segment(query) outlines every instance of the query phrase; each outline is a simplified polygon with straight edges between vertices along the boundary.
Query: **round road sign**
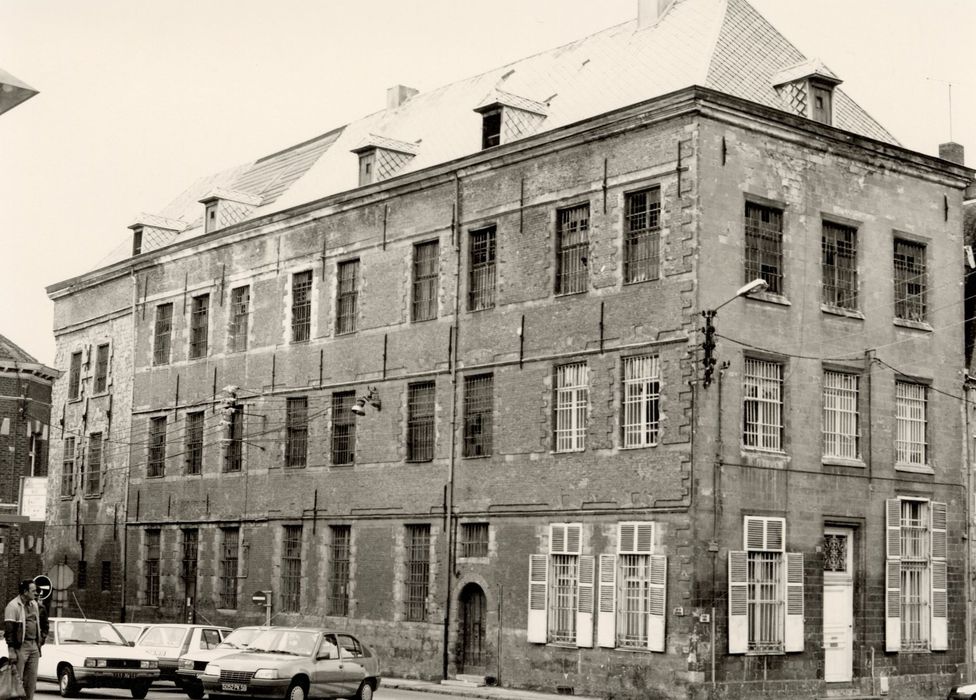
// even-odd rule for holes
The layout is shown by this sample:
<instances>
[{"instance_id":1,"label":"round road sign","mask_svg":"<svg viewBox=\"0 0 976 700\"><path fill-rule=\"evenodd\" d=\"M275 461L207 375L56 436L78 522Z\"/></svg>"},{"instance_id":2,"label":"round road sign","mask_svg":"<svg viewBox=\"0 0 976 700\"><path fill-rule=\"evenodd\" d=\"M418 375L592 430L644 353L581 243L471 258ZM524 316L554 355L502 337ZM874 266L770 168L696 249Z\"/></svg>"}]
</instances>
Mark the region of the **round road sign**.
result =
<instances>
[{"instance_id":1,"label":"round road sign","mask_svg":"<svg viewBox=\"0 0 976 700\"><path fill-rule=\"evenodd\" d=\"M39 600L45 600L52 594L53 586L51 579L44 575L37 575L33 580L37 589L37 596Z\"/></svg>"},{"instance_id":2,"label":"round road sign","mask_svg":"<svg viewBox=\"0 0 976 700\"><path fill-rule=\"evenodd\" d=\"M58 564L53 567L51 575L54 590L64 590L70 587L74 581L74 574L70 567L65 564Z\"/></svg>"},{"instance_id":3,"label":"round road sign","mask_svg":"<svg viewBox=\"0 0 976 700\"><path fill-rule=\"evenodd\" d=\"M258 605L267 605L269 598L267 592L263 591L256 591L252 596L252 602Z\"/></svg>"}]
</instances>

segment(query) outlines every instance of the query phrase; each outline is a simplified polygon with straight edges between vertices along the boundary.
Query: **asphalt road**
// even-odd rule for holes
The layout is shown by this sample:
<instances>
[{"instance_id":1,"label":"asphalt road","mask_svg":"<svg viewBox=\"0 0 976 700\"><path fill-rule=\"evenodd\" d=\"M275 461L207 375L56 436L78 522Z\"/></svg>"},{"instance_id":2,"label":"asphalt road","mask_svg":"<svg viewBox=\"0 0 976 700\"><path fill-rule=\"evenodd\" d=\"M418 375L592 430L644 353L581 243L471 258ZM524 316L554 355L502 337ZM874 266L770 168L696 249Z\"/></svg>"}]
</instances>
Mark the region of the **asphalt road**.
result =
<instances>
[{"instance_id":1,"label":"asphalt road","mask_svg":"<svg viewBox=\"0 0 976 700\"><path fill-rule=\"evenodd\" d=\"M443 700L454 697L465 697L460 695L447 695L440 693L436 694L389 688L385 688L381 686L374 696L378 700ZM181 690L168 683L160 683L152 688L146 698L152 700L187 700L187 696ZM131 700L131 695L127 690L109 689L87 689L80 692L79 699L103 700L127 698ZM39 682L34 698L49 698L60 697L57 687L54 683Z\"/></svg>"}]
</instances>

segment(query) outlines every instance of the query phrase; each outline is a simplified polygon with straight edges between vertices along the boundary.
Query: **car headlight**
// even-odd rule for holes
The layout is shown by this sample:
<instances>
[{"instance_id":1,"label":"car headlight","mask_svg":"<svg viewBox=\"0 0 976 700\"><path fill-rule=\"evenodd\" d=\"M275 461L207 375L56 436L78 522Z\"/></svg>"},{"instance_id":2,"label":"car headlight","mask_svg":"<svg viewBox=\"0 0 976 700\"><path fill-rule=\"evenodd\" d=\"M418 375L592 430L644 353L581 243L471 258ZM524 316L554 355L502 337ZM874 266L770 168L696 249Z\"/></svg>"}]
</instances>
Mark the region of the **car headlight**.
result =
<instances>
[{"instance_id":1,"label":"car headlight","mask_svg":"<svg viewBox=\"0 0 976 700\"><path fill-rule=\"evenodd\" d=\"M279 678L277 669L258 669L255 673L253 677L257 679L273 680Z\"/></svg>"},{"instance_id":2,"label":"car headlight","mask_svg":"<svg viewBox=\"0 0 976 700\"><path fill-rule=\"evenodd\" d=\"M195 663L191 660L186 658L180 658L178 662L178 669L193 669Z\"/></svg>"},{"instance_id":3,"label":"car headlight","mask_svg":"<svg viewBox=\"0 0 976 700\"><path fill-rule=\"evenodd\" d=\"M158 668L158 660L141 660L140 663L140 668L147 669L153 669Z\"/></svg>"},{"instance_id":4,"label":"car headlight","mask_svg":"<svg viewBox=\"0 0 976 700\"><path fill-rule=\"evenodd\" d=\"M105 668L107 665L107 659L91 658L86 658L84 661L84 666L91 668Z\"/></svg>"},{"instance_id":5,"label":"car headlight","mask_svg":"<svg viewBox=\"0 0 976 700\"><path fill-rule=\"evenodd\" d=\"M204 674L209 675L218 676L221 674L221 670L220 666L213 663L208 663L204 671Z\"/></svg>"}]
</instances>

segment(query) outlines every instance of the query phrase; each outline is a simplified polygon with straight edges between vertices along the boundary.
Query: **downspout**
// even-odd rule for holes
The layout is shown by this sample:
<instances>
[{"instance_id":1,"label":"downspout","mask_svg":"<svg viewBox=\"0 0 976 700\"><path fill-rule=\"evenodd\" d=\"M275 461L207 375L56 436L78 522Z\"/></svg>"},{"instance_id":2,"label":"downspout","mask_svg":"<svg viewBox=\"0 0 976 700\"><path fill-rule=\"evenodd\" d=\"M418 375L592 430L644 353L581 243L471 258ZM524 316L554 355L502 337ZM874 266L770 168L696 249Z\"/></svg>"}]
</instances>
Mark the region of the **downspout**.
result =
<instances>
[{"instance_id":1,"label":"downspout","mask_svg":"<svg viewBox=\"0 0 976 700\"><path fill-rule=\"evenodd\" d=\"M455 538L454 533L454 483L456 462L458 383L457 379L459 335L461 249L461 218L460 181L459 172L454 172L454 206L451 236L456 258L455 263L454 310L451 337L450 375L451 391L450 448L448 477L445 492L446 556L446 597L444 621L442 660L442 678L448 679L450 642L451 615L453 592Z\"/></svg>"},{"instance_id":2,"label":"downspout","mask_svg":"<svg viewBox=\"0 0 976 700\"><path fill-rule=\"evenodd\" d=\"M971 680L973 672L973 582L971 572L972 551L973 541L972 518L973 469L972 462L970 412L970 397L974 387L972 379L967 372L964 384L964 435L963 444L966 473L965 515L966 521L966 542L964 559L966 607L965 636L965 649L966 681Z\"/></svg>"},{"instance_id":3,"label":"downspout","mask_svg":"<svg viewBox=\"0 0 976 700\"><path fill-rule=\"evenodd\" d=\"M128 583L127 570L128 558L127 554L128 532L128 506L130 494L130 480L131 476L130 451L125 460L127 467L124 473L125 485L125 495L123 501L122 536L121 551L121 571L122 575L120 605L120 621L125 623L127 610L127 587ZM132 407L134 403L135 380L134 373L137 333L137 317L136 312L138 301L138 281L134 269L130 273L133 285L132 306L131 316L132 322L130 368L130 398L128 422L131 436Z\"/></svg>"}]
</instances>

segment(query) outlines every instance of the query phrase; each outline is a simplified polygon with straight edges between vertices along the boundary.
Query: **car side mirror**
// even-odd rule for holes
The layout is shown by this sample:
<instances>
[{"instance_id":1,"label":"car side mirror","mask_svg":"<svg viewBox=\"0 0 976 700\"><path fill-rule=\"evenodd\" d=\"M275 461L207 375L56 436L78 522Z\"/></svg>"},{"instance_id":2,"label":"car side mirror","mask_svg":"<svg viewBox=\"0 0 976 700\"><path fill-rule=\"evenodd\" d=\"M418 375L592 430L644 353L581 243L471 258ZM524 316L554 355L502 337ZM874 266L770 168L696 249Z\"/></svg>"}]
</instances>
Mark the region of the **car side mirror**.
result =
<instances>
[{"instance_id":1,"label":"car side mirror","mask_svg":"<svg viewBox=\"0 0 976 700\"><path fill-rule=\"evenodd\" d=\"M135 646L135 641L128 641L127 644L128 646L133 647Z\"/></svg>"}]
</instances>

